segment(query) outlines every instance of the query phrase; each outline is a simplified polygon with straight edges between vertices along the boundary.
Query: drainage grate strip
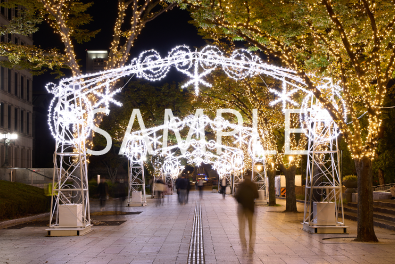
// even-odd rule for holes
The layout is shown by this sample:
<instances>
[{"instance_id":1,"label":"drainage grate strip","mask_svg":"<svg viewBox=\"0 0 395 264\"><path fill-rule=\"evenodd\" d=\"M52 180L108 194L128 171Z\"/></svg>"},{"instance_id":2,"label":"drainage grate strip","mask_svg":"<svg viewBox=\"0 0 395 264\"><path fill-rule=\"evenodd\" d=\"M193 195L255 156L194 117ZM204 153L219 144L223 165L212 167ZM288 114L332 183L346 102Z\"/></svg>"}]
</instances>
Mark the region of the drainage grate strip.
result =
<instances>
[{"instance_id":1,"label":"drainage grate strip","mask_svg":"<svg viewBox=\"0 0 395 264\"><path fill-rule=\"evenodd\" d=\"M193 221L192 234L190 242L189 250L188 255L188 264L205 264L204 257L203 234L201 215L202 216L201 204L196 204Z\"/></svg>"}]
</instances>

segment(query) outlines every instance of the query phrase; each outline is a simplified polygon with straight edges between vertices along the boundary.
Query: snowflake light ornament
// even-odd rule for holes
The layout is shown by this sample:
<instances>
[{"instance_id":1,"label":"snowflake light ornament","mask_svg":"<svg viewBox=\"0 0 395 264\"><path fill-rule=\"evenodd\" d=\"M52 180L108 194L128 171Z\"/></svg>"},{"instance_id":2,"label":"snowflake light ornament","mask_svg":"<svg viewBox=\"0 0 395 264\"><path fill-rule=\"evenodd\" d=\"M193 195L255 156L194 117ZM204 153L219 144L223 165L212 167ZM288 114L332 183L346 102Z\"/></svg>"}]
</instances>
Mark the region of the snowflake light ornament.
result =
<instances>
[{"instance_id":1,"label":"snowflake light ornament","mask_svg":"<svg viewBox=\"0 0 395 264\"><path fill-rule=\"evenodd\" d=\"M294 89L288 92L287 91L287 84L285 80L285 78L282 83L282 91L280 94L277 90L270 88L269 91L277 95L279 98L271 102L269 105L272 106L280 102L282 102L282 111L285 113L286 106L287 102L290 103L295 106L298 106L299 104L292 100L291 97L292 95L298 91L298 89Z\"/></svg>"},{"instance_id":2,"label":"snowflake light ornament","mask_svg":"<svg viewBox=\"0 0 395 264\"><path fill-rule=\"evenodd\" d=\"M110 92L109 85L107 84L104 90L104 93L100 93L98 90L92 92L100 98L101 98L94 106L94 108L98 108L101 104L104 104L106 110L107 109L108 111L109 107L109 103L111 102L118 106L122 106L122 103L119 102L112 98L116 95L115 94L121 93L122 88L115 89L114 91Z\"/></svg>"}]
</instances>

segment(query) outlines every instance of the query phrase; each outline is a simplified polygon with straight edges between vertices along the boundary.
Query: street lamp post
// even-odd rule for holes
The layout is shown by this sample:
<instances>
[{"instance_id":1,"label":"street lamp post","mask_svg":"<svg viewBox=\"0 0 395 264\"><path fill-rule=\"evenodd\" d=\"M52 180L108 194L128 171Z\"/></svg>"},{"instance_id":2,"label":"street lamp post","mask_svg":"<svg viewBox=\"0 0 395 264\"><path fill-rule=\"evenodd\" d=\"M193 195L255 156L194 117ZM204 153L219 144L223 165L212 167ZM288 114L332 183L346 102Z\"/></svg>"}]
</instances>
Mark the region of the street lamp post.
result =
<instances>
[{"instance_id":1,"label":"street lamp post","mask_svg":"<svg viewBox=\"0 0 395 264\"><path fill-rule=\"evenodd\" d=\"M0 139L4 139L5 151L5 161L2 167L11 167L9 163L8 156L8 146L11 142L11 140L14 140L18 138L18 135L14 133L15 134L11 134L9 133L7 134L0 134Z\"/></svg>"},{"instance_id":2,"label":"street lamp post","mask_svg":"<svg viewBox=\"0 0 395 264\"><path fill-rule=\"evenodd\" d=\"M256 182L258 184L259 188L259 190L265 190L265 179L264 170L264 166L263 162L259 161L253 163L252 174L251 180ZM256 176L255 174L256 172Z\"/></svg>"}]
</instances>

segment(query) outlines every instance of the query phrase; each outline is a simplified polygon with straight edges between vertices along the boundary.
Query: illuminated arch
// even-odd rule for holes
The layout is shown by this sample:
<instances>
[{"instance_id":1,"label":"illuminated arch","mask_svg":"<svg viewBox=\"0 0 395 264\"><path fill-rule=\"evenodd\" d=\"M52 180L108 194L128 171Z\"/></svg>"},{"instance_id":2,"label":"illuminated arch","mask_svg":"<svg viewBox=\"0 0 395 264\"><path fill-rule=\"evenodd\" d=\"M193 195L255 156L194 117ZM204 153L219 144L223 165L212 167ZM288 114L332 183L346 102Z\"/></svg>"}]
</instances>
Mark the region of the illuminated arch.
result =
<instances>
[{"instance_id":1,"label":"illuminated arch","mask_svg":"<svg viewBox=\"0 0 395 264\"><path fill-rule=\"evenodd\" d=\"M118 80L129 75L153 81L159 80L166 76L171 67L188 76L190 80L183 87L194 85L196 96L199 92L199 85L212 86L203 78L216 69L221 69L231 78L238 80L257 75L266 75L282 82L283 86L282 92L271 89L278 97L272 104L283 102L283 109L287 102L294 104L298 104L290 98L295 91L302 91L308 95L311 95L302 79L292 70L263 63L259 57L244 49L236 50L228 56L214 46L207 46L200 51L192 51L186 46L178 46L169 52L167 56L162 58L157 51L151 50L141 53L139 57L133 59L129 65L115 69L63 79L56 85L50 82L46 87L48 91L54 95L50 105L48 121L51 132L56 140L54 159L55 167L53 181L56 190L59 194L55 203L51 206L50 227L53 228L62 226L58 219L60 203L67 204L73 202L81 205L81 218L77 219L75 227L90 228L89 204L86 153L86 140L90 135L93 127L94 111L101 108L108 113L110 103L122 105L113 98L122 88L113 89L117 84ZM340 91L339 87L328 78L323 78L321 84L317 85L318 89L327 88ZM132 159L138 160L142 158L132 154ZM129 146L132 151L137 145L133 143ZM76 191L80 194L73 196ZM256 153L255 148L252 152Z\"/></svg>"}]
</instances>

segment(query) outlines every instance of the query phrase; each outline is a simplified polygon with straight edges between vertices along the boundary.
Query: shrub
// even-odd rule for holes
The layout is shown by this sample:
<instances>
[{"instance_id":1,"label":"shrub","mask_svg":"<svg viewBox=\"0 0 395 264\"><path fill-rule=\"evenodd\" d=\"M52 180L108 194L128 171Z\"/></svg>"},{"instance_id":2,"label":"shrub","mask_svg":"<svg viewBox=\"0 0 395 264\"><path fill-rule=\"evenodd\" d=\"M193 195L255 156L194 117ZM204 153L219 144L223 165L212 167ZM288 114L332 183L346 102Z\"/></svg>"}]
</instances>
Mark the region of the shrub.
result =
<instances>
[{"instance_id":1,"label":"shrub","mask_svg":"<svg viewBox=\"0 0 395 264\"><path fill-rule=\"evenodd\" d=\"M50 203L50 198L44 194L44 190L40 188L19 183L4 181L0 180L0 219L12 219L29 215L30 214L34 214L43 213L49 211Z\"/></svg>"},{"instance_id":2,"label":"shrub","mask_svg":"<svg viewBox=\"0 0 395 264\"><path fill-rule=\"evenodd\" d=\"M97 180L93 179L88 182L89 193L89 197L92 198L99 198L98 189L98 187Z\"/></svg>"},{"instance_id":3,"label":"shrub","mask_svg":"<svg viewBox=\"0 0 395 264\"><path fill-rule=\"evenodd\" d=\"M305 200L305 195L303 194L298 194L297 196L296 194L296 199L299 200Z\"/></svg>"},{"instance_id":4,"label":"shrub","mask_svg":"<svg viewBox=\"0 0 395 264\"><path fill-rule=\"evenodd\" d=\"M92 198L99 198L98 187L97 180L95 179L93 179L88 182L89 190L89 197ZM108 193L109 197L115 197L115 192L116 184L111 182L112 181L106 181L106 182L108 186Z\"/></svg>"},{"instance_id":5,"label":"shrub","mask_svg":"<svg viewBox=\"0 0 395 264\"><path fill-rule=\"evenodd\" d=\"M343 178L343 185L348 188L357 188L357 176L355 175L349 175L344 177Z\"/></svg>"}]
</instances>

